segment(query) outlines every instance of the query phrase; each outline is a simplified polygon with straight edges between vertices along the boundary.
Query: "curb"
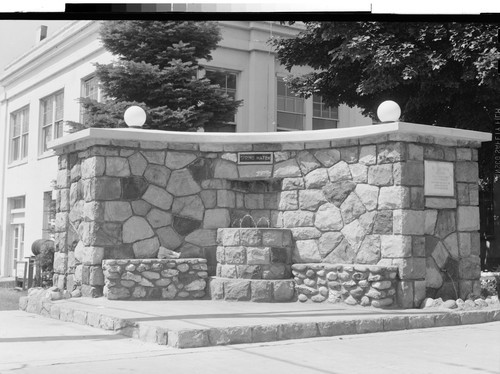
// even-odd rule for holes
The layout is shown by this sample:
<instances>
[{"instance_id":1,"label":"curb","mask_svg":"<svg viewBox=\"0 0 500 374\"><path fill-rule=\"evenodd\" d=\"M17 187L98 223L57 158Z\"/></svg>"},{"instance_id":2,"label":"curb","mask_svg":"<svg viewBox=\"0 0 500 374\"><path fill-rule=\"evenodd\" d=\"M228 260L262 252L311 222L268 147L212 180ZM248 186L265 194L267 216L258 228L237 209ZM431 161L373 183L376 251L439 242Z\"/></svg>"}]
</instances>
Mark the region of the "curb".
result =
<instances>
[{"instance_id":1,"label":"curb","mask_svg":"<svg viewBox=\"0 0 500 374\"><path fill-rule=\"evenodd\" d=\"M15 288L16 284L16 282L15 278L11 277L7 278L0 278L0 288Z\"/></svg>"},{"instance_id":2,"label":"curb","mask_svg":"<svg viewBox=\"0 0 500 374\"><path fill-rule=\"evenodd\" d=\"M136 322L133 318L127 319L115 317L96 311L96 308L88 307L74 308L42 298L34 298L22 297L20 301L20 309L24 311L63 321L76 323L111 331L146 342L164 345L174 348L195 348L222 345L257 343L298 339L324 337L427 328L463 325L484 323L500 321L500 309L487 309L472 311L449 311L431 312L425 315L399 315L382 317L378 316L316 322L297 322L216 328L171 330L160 327L151 322Z\"/></svg>"}]
</instances>

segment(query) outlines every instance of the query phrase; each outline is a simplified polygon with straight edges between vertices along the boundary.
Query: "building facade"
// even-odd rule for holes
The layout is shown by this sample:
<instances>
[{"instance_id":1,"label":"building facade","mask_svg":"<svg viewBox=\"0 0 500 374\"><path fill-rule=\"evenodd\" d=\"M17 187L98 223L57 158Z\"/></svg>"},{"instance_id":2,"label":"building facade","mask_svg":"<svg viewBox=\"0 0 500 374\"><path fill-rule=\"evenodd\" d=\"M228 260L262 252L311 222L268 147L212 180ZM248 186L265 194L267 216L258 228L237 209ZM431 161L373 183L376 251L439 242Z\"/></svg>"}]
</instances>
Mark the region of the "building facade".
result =
<instances>
[{"instance_id":1,"label":"building facade","mask_svg":"<svg viewBox=\"0 0 500 374\"><path fill-rule=\"evenodd\" d=\"M64 121L80 121L82 114L78 99L83 96L99 99L101 94L95 74L95 63L110 63L114 57L102 47L98 37L100 23L96 21L68 21L67 25L8 65L0 76L1 97L0 102L0 136L3 146L0 155L0 276L13 276L15 261L31 255L30 245L37 239L50 238L53 221L53 183L57 176L57 158L47 146L48 142L69 133ZM331 108L324 105L319 95L306 100L293 96L282 79L290 73L276 61L276 57L268 41L272 37L296 35L301 26L288 27L275 22L221 21L220 25L223 38L210 61L200 62L203 68L200 72L216 83L230 95L243 102L235 116L234 122L225 131L242 132L262 132L349 127L372 124L371 120L361 115L358 110L343 106ZM297 68L291 73L306 73L308 68Z\"/></svg>"}]
</instances>

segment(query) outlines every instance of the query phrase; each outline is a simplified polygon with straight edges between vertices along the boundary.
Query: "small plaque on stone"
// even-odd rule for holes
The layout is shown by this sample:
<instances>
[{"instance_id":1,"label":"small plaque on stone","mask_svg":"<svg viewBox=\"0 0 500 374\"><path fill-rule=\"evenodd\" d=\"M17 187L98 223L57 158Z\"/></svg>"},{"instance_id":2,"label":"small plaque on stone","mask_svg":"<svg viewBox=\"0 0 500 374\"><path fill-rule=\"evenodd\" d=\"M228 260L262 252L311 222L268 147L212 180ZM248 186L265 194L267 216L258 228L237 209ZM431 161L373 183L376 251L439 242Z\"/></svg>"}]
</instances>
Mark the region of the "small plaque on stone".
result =
<instances>
[{"instance_id":1,"label":"small plaque on stone","mask_svg":"<svg viewBox=\"0 0 500 374\"><path fill-rule=\"evenodd\" d=\"M424 161L424 194L427 196L454 196L454 171L452 162L430 161Z\"/></svg>"},{"instance_id":2,"label":"small plaque on stone","mask_svg":"<svg viewBox=\"0 0 500 374\"><path fill-rule=\"evenodd\" d=\"M238 155L238 164L272 164L273 162L273 152L239 152Z\"/></svg>"}]
</instances>

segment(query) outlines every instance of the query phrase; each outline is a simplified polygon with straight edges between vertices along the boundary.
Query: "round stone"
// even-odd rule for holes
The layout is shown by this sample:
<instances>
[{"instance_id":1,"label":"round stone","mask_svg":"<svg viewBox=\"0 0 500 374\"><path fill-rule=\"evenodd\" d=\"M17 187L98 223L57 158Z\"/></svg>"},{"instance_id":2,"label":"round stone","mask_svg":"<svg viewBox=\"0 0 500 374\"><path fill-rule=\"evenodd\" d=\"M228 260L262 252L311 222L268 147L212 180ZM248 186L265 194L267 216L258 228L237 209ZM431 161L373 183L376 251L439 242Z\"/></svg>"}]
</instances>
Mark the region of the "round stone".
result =
<instances>
[{"instance_id":1,"label":"round stone","mask_svg":"<svg viewBox=\"0 0 500 374\"><path fill-rule=\"evenodd\" d=\"M325 270L318 270L320 271L316 271L318 272L316 273L318 277L324 277L325 275Z\"/></svg>"},{"instance_id":2,"label":"round stone","mask_svg":"<svg viewBox=\"0 0 500 374\"><path fill-rule=\"evenodd\" d=\"M326 286L328 283L329 282L325 279L318 279L317 281L317 285L320 286Z\"/></svg>"},{"instance_id":3,"label":"round stone","mask_svg":"<svg viewBox=\"0 0 500 374\"><path fill-rule=\"evenodd\" d=\"M350 295L343 301L347 304L350 305L356 305L358 303L357 300Z\"/></svg>"},{"instance_id":4,"label":"round stone","mask_svg":"<svg viewBox=\"0 0 500 374\"><path fill-rule=\"evenodd\" d=\"M457 308L457 305L455 300L447 300L440 306L443 308L449 309L453 309Z\"/></svg>"},{"instance_id":5,"label":"round stone","mask_svg":"<svg viewBox=\"0 0 500 374\"><path fill-rule=\"evenodd\" d=\"M325 296L323 297L327 297L329 293L329 291L327 287L320 287L319 290L320 295Z\"/></svg>"},{"instance_id":6,"label":"round stone","mask_svg":"<svg viewBox=\"0 0 500 374\"><path fill-rule=\"evenodd\" d=\"M307 277L312 278L316 276L316 272L314 270L310 269L308 271L307 269L306 275Z\"/></svg>"},{"instance_id":7,"label":"round stone","mask_svg":"<svg viewBox=\"0 0 500 374\"><path fill-rule=\"evenodd\" d=\"M130 264L126 266L125 270L131 272L135 271L136 270L136 266L132 264Z\"/></svg>"},{"instance_id":8,"label":"round stone","mask_svg":"<svg viewBox=\"0 0 500 374\"><path fill-rule=\"evenodd\" d=\"M138 266L137 267L137 271L140 272L146 271L150 269L149 265L141 264Z\"/></svg>"},{"instance_id":9,"label":"round stone","mask_svg":"<svg viewBox=\"0 0 500 374\"><path fill-rule=\"evenodd\" d=\"M294 280L297 285L299 285L303 284L303 280L301 278L295 277Z\"/></svg>"},{"instance_id":10,"label":"round stone","mask_svg":"<svg viewBox=\"0 0 500 374\"><path fill-rule=\"evenodd\" d=\"M332 281L328 283L329 288L332 289L340 289L341 285L341 283L336 281Z\"/></svg>"},{"instance_id":11,"label":"round stone","mask_svg":"<svg viewBox=\"0 0 500 374\"><path fill-rule=\"evenodd\" d=\"M305 279L304 282L305 285L309 287L315 287L316 285L316 281L312 279Z\"/></svg>"},{"instance_id":12,"label":"round stone","mask_svg":"<svg viewBox=\"0 0 500 374\"><path fill-rule=\"evenodd\" d=\"M422 309L429 308L433 306L434 299L429 297L427 298L426 298L422 301L421 306Z\"/></svg>"},{"instance_id":13,"label":"round stone","mask_svg":"<svg viewBox=\"0 0 500 374\"><path fill-rule=\"evenodd\" d=\"M360 304L362 306L370 306L371 304L369 297L365 296L364 295L361 299Z\"/></svg>"},{"instance_id":14,"label":"round stone","mask_svg":"<svg viewBox=\"0 0 500 374\"><path fill-rule=\"evenodd\" d=\"M338 280L337 279L338 277L337 273L333 272L329 272L327 275L327 279L330 281Z\"/></svg>"},{"instance_id":15,"label":"round stone","mask_svg":"<svg viewBox=\"0 0 500 374\"><path fill-rule=\"evenodd\" d=\"M189 265L187 264L179 264L177 267L177 269L181 272L187 272L189 269Z\"/></svg>"},{"instance_id":16,"label":"round stone","mask_svg":"<svg viewBox=\"0 0 500 374\"><path fill-rule=\"evenodd\" d=\"M352 278L356 281L362 280L367 278L367 275L360 272L357 272L352 275Z\"/></svg>"},{"instance_id":17,"label":"round stone","mask_svg":"<svg viewBox=\"0 0 500 374\"><path fill-rule=\"evenodd\" d=\"M301 302L305 302L309 299L308 298L307 296L303 294L299 294L298 299Z\"/></svg>"},{"instance_id":18,"label":"round stone","mask_svg":"<svg viewBox=\"0 0 500 374\"><path fill-rule=\"evenodd\" d=\"M349 291L351 296L352 296L357 299L359 299L364 294L364 290L362 288L358 287L355 288Z\"/></svg>"},{"instance_id":19,"label":"round stone","mask_svg":"<svg viewBox=\"0 0 500 374\"><path fill-rule=\"evenodd\" d=\"M438 298L438 299L433 300L432 305L432 307L440 307L443 303L443 302L442 298Z\"/></svg>"},{"instance_id":20,"label":"round stone","mask_svg":"<svg viewBox=\"0 0 500 374\"><path fill-rule=\"evenodd\" d=\"M477 306L480 307L487 307L488 305L488 303L484 300L480 298L474 301Z\"/></svg>"},{"instance_id":21,"label":"round stone","mask_svg":"<svg viewBox=\"0 0 500 374\"><path fill-rule=\"evenodd\" d=\"M341 281L348 281L350 278L350 274L344 271L344 272L339 273L338 275Z\"/></svg>"},{"instance_id":22,"label":"round stone","mask_svg":"<svg viewBox=\"0 0 500 374\"><path fill-rule=\"evenodd\" d=\"M361 288L365 288L369 287L370 284L369 283L367 280L362 280L358 282L358 286L363 287Z\"/></svg>"},{"instance_id":23,"label":"round stone","mask_svg":"<svg viewBox=\"0 0 500 374\"><path fill-rule=\"evenodd\" d=\"M319 294L317 295L315 295L310 299L314 302L322 302L326 300L327 299L323 296Z\"/></svg>"}]
</instances>

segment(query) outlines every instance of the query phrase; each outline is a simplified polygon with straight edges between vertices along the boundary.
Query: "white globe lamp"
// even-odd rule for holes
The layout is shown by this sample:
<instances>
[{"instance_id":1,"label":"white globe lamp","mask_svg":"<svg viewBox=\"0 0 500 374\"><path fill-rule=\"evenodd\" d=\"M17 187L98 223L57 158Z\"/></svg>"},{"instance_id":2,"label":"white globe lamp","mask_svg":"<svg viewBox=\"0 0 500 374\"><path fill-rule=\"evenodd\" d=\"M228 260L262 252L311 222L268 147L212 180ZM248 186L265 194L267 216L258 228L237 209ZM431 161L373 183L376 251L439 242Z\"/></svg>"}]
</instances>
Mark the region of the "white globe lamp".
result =
<instances>
[{"instance_id":1,"label":"white globe lamp","mask_svg":"<svg viewBox=\"0 0 500 374\"><path fill-rule=\"evenodd\" d=\"M141 107L137 106L132 106L128 108L127 108L124 114L124 118L125 122L129 127L136 128L141 128L144 124L146 120L146 113Z\"/></svg>"},{"instance_id":2,"label":"white globe lamp","mask_svg":"<svg viewBox=\"0 0 500 374\"><path fill-rule=\"evenodd\" d=\"M388 100L383 102L378 106L377 111L377 116L381 122L397 122L401 114L401 110L398 104L392 100Z\"/></svg>"}]
</instances>

